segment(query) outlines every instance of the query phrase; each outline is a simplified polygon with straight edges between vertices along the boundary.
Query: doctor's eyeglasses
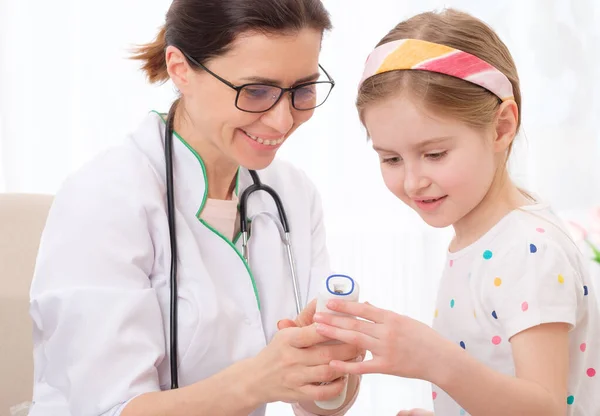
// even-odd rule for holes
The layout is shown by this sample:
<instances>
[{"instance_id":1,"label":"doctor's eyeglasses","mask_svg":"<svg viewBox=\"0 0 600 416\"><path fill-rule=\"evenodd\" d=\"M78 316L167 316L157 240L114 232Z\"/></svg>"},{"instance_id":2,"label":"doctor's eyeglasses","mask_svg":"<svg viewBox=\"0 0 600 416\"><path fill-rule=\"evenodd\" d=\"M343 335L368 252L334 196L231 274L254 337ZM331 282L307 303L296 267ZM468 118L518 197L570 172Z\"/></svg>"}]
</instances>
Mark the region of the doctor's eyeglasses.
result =
<instances>
[{"instance_id":1,"label":"doctor's eyeglasses","mask_svg":"<svg viewBox=\"0 0 600 416\"><path fill-rule=\"evenodd\" d=\"M261 83L250 83L237 86L228 81L216 74L192 57L182 51L182 52L191 63L201 68L214 77L237 92L235 103L236 108L242 111L253 113L259 113L266 112L273 108L280 100L285 93L290 93L292 106L297 110L304 111L311 110L323 104L327 99L335 83L325 69L319 63L319 67L329 80L325 81L314 81L302 83L290 88L283 88L278 86Z\"/></svg>"}]
</instances>

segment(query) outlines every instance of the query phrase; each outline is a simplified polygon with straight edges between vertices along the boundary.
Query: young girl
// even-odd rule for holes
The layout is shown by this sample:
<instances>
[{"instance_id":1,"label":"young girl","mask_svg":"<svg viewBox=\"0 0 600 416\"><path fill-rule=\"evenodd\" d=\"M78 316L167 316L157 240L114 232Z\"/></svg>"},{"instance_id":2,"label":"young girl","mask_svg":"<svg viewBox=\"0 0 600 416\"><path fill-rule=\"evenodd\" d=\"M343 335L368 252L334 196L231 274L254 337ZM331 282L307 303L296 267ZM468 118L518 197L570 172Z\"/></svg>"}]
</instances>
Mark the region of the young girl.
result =
<instances>
[{"instance_id":1,"label":"young girl","mask_svg":"<svg viewBox=\"0 0 600 416\"><path fill-rule=\"evenodd\" d=\"M423 13L401 23L385 36L367 61L357 101L360 117L380 158L382 175L389 190L418 213L431 227L453 226L455 233L448 250L446 267L441 279L433 328L412 319L365 304L332 301L330 308L364 319L315 314L320 334L370 350L374 359L360 363L330 362L335 369L353 374L383 373L432 381L435 413L439 416L456 415L600 416L600 313L582 256L549 206L517 187L511 180L505 166L521 121L521 98L518 75L510 53L496 34L484 23L464 13L448 10L441 13Z\"/></svg>"}]
</instances>

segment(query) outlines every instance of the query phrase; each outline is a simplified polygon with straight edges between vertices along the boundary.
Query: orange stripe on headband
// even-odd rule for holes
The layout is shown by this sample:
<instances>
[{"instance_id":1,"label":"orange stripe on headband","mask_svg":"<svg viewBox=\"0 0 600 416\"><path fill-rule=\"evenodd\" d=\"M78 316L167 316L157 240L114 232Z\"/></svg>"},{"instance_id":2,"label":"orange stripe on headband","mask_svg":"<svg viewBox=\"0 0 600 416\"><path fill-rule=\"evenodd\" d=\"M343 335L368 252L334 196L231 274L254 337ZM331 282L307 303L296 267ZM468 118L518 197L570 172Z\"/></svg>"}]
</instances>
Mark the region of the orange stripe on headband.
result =
<instances>
[{"instance_id":1,"label":"orange stripe on headband","mask_svg":"<svg viewBox=\"0 0 600 416\"><path fill-rule=\"evenodd\" d=\"M380 45L369 56L366 62L363 75L360 82L359 87L363 84L365 80L375 75L396 70L421 70L439 73L455 77L483 87L497 96L503 101L514 99L512 85L506 76L496 68L476 56L448 46L415 39L402 39Z\"/></svg>"}]
</instances>

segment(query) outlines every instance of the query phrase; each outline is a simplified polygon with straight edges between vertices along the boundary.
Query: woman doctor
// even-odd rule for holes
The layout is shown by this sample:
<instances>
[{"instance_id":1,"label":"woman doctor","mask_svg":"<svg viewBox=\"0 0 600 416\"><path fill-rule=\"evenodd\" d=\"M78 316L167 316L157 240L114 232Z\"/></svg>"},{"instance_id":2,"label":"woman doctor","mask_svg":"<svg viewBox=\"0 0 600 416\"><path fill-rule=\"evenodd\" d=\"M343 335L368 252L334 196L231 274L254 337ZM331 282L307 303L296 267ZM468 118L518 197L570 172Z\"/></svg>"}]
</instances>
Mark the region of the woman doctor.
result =
<instances>
[{"instance_id":1,"label":"woman doctor","mask_svg":"<svg viewBox=\"0 0 600 416\"><path fill-rule=\"evenodd\" d=\"M151 112L124 144L106 152L71 176L57 194L42 238L31 294L31 314L34 324L35 387L31 416L162 415L264 415L267 402L291 402L296 415L344 414L357 396L358 378L349 377L346 402L338 409L327 411L315 406L314 401L330 399L340 393L345 378L329 369L328 361L362 359L362 352L349 345L327 345L312 324L314 301L297 317L292 279L278 228L269 213L278 219L276 205L266 192L255 192L248 201L247 216L252 218L248 265L240 253L238 197L253 182L248 170L257 170L260 180L278 192L289 220L302 305L314 298L316 285L330 273L320 200L314 186L300 170L274 159L277 150L326 98L333 84L318 62L323 31L330 28L329 16L319 0L174 0L168 12L165 25L154 42L140 48L136 54L151 82L173 81L181 96L171 110L174 133L172 155L177 248L178 316L178 389L172 389L169 345L171 249L167 215L164 144L167 115Z\"/></svg>"}]
</instances>

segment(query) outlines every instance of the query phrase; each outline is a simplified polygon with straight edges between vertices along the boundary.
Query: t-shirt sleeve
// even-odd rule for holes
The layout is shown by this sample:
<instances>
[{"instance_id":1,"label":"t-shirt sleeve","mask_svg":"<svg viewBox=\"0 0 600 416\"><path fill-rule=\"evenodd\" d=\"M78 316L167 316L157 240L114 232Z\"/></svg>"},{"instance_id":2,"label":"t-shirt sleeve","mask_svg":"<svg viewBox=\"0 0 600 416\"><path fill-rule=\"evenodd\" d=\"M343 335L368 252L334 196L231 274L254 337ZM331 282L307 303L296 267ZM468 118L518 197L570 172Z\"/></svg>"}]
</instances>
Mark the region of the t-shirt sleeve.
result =
<instances>
[{"instance_id":1,"label":"t-shirt sleeve","mask_svg":"<svg viewBox=\"0 0 600 416\"><path fill-rule=\"evenodd\" d=\"M485 298L491 305L498 323L502 327L505 337L510 338L516 334L532 327L546 323L568 323L571 329L576 323L579 283L582 279L569 260L564 248L554 241L544 240L540 241L529 241L517 247L513 247L501 261L494 275L486 277L490 280L484 286Z\"/></svg>"}]
</instances>

